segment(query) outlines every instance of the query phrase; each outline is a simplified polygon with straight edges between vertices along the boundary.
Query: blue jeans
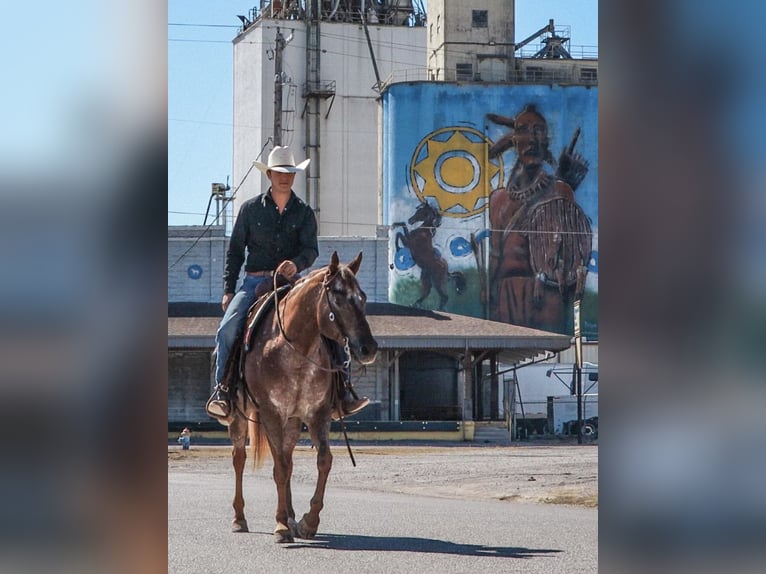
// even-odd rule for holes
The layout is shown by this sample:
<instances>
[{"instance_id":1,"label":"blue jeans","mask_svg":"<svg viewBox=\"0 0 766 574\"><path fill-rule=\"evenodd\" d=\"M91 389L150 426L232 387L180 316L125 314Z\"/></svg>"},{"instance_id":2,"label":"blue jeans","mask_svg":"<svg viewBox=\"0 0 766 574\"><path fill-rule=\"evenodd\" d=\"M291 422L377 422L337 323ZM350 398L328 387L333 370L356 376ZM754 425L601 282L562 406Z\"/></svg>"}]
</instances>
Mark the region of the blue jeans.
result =
<instances>
[{"instance_id":1,"label":"blue jeans","mask_svg":"<svg viewBox=\"0 0 766 574\"><path fill-rule=\"evenodd\" d=\"M248 310L255 300L255 291L259 284L265 281L272 281L270 277L258 277L245 275L242 285L231 301L222 319L216 334L216 362L215 377L216 383L220 384L223 380L226 364L231 349L238 335L243 328L247 317Z\"/></svg>"}]
</instances>

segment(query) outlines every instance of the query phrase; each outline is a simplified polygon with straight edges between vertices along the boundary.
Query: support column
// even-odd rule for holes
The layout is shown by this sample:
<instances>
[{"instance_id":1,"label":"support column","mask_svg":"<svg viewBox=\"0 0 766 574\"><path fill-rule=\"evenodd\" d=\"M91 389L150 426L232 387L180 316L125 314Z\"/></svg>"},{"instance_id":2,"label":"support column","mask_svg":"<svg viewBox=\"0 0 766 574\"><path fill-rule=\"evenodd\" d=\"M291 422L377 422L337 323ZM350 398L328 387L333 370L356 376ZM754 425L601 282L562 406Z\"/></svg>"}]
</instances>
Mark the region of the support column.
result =
<instances>
[{"instance_id":1,"label":"support column","mask_svg":"<svg viewBox=\"0 0 766 574\"><path fill-rule=\"evenodd\" d=\"M473 411L474 413L473 394L473 376L472 371L473 365L467 344L462 363L462 372L464 379L463 384L458 389L462 388L463 400L462 399L463 411L462 417L463 421L470 421L474 420Z\"/></svg>"}]
</instances>

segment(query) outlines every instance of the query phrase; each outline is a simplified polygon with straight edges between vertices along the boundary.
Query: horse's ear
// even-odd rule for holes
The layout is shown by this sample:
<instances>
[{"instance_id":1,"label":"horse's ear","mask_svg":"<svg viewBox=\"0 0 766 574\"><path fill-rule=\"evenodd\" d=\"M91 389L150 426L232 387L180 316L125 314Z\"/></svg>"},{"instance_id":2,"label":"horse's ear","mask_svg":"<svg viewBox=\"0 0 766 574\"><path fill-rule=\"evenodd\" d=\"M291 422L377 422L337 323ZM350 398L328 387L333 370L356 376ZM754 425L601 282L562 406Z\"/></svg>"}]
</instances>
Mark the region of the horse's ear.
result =
<instances>
[{"instance_id":1,"label":"horse's ear","mask_svg":"<svg viewBox=\"0 0 766 574\"><path fill-rule=\"evenodd\" d=\"M350 263L348 265L349 269L356 275L359 269L362 259L363 254L361 250L356 258Z\"/></svg>"},{"instance_id":2,"label":"horse's ear","mask_svg":"<svg viewBox=\"0 0 766 574\"><path fill-rule=\"evenodd\" d=\"M328 270L328 275L334 275L337 271L339 264L339 258L337 252L338 251L334 251L331 257L331 261Z\"/></svg>"}]
</instances>

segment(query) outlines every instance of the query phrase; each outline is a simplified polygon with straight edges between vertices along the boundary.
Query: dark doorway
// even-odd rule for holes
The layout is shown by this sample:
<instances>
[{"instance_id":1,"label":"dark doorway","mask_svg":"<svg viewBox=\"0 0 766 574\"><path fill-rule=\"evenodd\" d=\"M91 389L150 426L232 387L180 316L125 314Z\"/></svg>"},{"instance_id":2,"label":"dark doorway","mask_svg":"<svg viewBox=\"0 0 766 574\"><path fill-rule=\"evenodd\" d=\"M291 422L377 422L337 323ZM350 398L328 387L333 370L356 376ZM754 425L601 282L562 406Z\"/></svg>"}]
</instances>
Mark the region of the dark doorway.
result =
<instances>
[{"instance_id":1,"label":"dark doorway","mask_svg":"<svg viewBox=\"0 0 766 574\"><path fill-rule=\"evenodd\" d=\"M432 352L408 352L400 358L400 420L461 420L462 414L458 401L457 382L458 363L454 357Z\"/></svg>"},{"instance_id":2,"label":"dark doorway","mask_svg":"<svg viewBox=\"0 0 766 574\"><path fill-rule=\"evenodd\" d=\"M187 423L210 422L210 418L205 412L205 404L211 390L211 353L209 349L202 350L192 349L178 350L170 349L168 353L168 423Z\"/></svg>"}]
</instances>

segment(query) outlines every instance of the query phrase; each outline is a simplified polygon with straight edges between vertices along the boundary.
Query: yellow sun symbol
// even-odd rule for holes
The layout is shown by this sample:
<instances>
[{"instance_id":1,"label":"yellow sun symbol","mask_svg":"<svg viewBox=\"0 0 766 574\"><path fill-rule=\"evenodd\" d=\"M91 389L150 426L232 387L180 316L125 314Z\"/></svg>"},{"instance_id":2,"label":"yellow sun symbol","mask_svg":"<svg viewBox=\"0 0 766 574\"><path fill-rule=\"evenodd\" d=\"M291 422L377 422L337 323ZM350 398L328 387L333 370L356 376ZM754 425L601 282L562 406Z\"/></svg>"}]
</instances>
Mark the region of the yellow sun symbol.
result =
<instances>
[{"instance_id":1,"label":"yellow sun symbol","mask_svg":"<svg viewBox=\"0 0 766 574\"><path fill-rule=\"evenodd\" d=\"M501 158L488 159L488 150L492 142L483 134L475 129L459 126L439 129L429 134L420 141L413 155L410 172L411 183L416 194L421 201L425 201L428 196L436 198L441 214L451 217L462 218L477 214L486 208L486 200L491 190L502 185L503 164Z\"/></svg>"}]
</instances>

